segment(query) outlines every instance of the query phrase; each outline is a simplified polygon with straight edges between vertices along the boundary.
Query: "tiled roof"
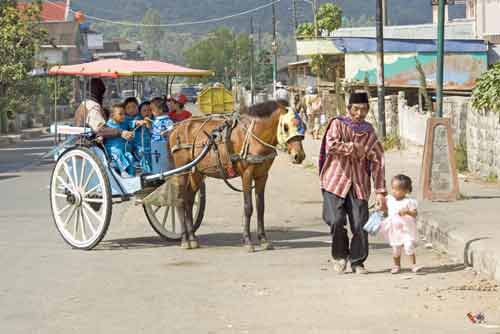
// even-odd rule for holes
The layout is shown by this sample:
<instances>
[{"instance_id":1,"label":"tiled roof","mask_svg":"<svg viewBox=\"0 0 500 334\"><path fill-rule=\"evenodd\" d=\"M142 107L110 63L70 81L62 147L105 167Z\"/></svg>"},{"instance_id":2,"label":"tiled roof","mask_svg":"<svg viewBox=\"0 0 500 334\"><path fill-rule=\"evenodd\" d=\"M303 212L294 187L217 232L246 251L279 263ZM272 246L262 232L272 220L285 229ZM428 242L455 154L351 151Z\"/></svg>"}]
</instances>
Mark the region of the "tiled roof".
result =
<instances>
[{"instance_id":1,"label":"tiled roof","mask_svg":"<svg viewBox=\"0 0 500 334\"><path fill-rule=\"evenodd\" d=\"M41 17L42 21L46 22L51 21L65 21L67 12L67 3L64 1L57 1L55 2L43 2L42 5ZM16 7L20 10L24 10L24 9L31 4L25 3L18 3Z\"/></svg>"}]
</instances>

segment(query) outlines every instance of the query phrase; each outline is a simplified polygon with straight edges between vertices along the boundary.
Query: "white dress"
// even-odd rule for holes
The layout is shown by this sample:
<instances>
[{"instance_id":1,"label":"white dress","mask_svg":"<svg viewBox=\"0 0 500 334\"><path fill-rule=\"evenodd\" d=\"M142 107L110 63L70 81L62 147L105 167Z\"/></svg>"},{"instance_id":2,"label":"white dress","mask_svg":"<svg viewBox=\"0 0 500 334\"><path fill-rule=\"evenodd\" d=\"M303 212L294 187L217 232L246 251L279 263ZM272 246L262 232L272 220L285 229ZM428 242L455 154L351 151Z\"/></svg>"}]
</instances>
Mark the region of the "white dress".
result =
<instances>
[{"instance_id":1,"label":"white dress","mask_svg":"<svg viewBox=\"0 0 500 334\"><path fill-rule=\"evenodd\" d=\"M405 208L412 210L417 210L418 206L417 200L407 197L398 201L391 195L387 195L388 216L382 223L380 231L383 235L393 247L414 244L417 240L417 232L416 219L408 215L402 216L399 215L399 211Z\"/></svg>"}]
</instances>

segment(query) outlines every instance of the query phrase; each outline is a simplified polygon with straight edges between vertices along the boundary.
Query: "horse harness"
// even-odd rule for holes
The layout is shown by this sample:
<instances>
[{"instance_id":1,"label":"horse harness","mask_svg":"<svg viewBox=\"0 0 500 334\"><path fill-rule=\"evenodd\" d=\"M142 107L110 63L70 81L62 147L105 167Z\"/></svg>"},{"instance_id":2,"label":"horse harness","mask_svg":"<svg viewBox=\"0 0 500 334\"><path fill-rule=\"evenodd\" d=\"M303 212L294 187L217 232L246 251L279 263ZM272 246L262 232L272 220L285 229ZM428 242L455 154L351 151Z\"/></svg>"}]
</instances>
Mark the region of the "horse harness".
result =
<instances>
[{"instance_id":1,"label":"horse harness","mask_svg":"<svg viewBox=\"0 0 500 334\"><path fill-rule=\"evenodd\" d=\"M212 134L215 134L216 144L211 147L215 155L216 165L219 174L221 178L226 184L231 189L238 192L242 192L242 190L235 188L228 180L236 175L229 175L224 167L221 157L218 142L224 145L226 151L229 157L229 161L231 165L231 170L234 171L234 165L238 162L243 161L249 164L260 164L275 159L277 155L277 150L275 146L266 142L253 133L254 126L256 121L251 119L249 127L244 126L239 113L235 112L230 117L226 115L212 115L201 118L203 122L194 136L194 140L192 144L181 143L178 135L176 144L172 148L172 154L179 150L187 149L191 150L193 157L197 146L196 139L201 131L207 134L203 129L206 124L210 121L217 118L223 118L222 124L212 130ZM238 154L234 152L231 141L231 136L238 123L246 130L242 148ZM250 139L253 138L258 142L264 146L271 149L271 153L264 155L258 155L249 153L250 147Z\"/></svg>"}]
</instances>

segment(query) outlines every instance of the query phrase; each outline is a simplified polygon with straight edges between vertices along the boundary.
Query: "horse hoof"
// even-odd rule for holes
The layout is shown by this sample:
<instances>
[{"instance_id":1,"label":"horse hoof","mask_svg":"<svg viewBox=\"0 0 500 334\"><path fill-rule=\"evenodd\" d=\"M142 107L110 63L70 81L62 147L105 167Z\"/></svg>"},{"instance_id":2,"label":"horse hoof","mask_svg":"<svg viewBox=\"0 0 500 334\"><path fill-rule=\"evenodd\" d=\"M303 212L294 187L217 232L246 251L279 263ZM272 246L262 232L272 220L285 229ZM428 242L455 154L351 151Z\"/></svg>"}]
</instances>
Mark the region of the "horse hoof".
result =
<instances>
[{"instance_id":1,"label":"horse hoof","mask_svg":"<svg viewBox=\"0 0 500 334\"><path fill-rule=\"evenodd\" d=\"M200 248L199 244L197 240L190 240L189 243L191 249L195 249Z\"/></svg>"},{"instance_id":2,"label":"horse hoof","mask_svg":"<svg viewBox=\"0 0 500 334\"><path fill-rule=\"evenodd\" d=\"M245 245L245 247L248 253L252 253L256 251L255 250L254 246L250 244L251 245Z\"/></svg>"},{"instance_id":3,"label":"horse hoof","mask_svg":"<svg viewBox=\"0 0 500 334\"><path fill-rule=\"evenodd\" d=\"M261 249L264 250L274 250L274 246L270 241L266 241L266 242L261 243Z\"/></svg>"},{"instance_id":4,"label":"horse hoof","mask_svg":"<svg viewBox=\"0 0 500 334\"><path fill-rule=\"evenodd\" d=\"M187 241L182 241L181 244L181 248L186 250L191 249L191 245L189 241L185 240Z\"/></svg>"}]
</instances>

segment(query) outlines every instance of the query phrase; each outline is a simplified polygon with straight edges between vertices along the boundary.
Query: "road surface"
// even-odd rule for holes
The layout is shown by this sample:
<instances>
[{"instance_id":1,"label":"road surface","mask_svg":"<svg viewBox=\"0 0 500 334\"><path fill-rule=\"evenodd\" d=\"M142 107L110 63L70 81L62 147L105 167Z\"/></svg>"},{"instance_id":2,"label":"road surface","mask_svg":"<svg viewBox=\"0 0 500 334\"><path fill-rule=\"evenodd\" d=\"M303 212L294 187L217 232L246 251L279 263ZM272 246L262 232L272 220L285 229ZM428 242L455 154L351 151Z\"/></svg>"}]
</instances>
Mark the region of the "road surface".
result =
<instances>
[{"instance_id":1,"label":"road surface","mask_svg":"<svg viewBox=\"0 0 500 334\"><path fill-rule=\"evenodd\" d=\"M61 240L54 226L49 209L48 188L51 166L47 164L22 171L17 170L40 155L51 144L44 139L20 144L17 150L0 150L0 186L2 190L0 205L0 333L47 334L70 333L395 333L500 333L500 328L482 328L466 320L466 312L483 311L490 325L500 324L499 292L456 290L461 287L481 283L480 278L459 263L451 262L443 255L422 247L418 248L418 261L427 267L422 275L411 274L391 275L388 271L391 265L391 251L387 244L373 239L367 266L371 273L365 276L335 274L330 263L328 229L321 220L321 201L316 173L310 166L292 166L284 155L280 156L271 172L266 202L266 227L277 249L249 254L241 245L242 206L240 194L232 192L221 182L209 180L207 184L208 201L205 219L199 231L202 249L185 251L178 244L162 242L149 226L140 207L127 203L115 206L111 226L103 242L93 251L73 251Z\"/></svg>"}]
</instances>

